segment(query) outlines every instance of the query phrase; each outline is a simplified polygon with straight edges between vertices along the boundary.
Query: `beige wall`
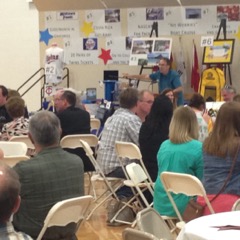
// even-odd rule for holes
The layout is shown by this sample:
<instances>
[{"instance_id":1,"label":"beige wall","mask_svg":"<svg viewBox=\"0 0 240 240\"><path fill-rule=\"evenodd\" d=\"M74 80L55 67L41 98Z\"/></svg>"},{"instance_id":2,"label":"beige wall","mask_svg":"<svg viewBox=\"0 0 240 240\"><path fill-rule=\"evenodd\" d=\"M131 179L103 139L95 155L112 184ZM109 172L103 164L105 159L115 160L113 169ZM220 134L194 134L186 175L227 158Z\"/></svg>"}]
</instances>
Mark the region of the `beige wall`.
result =
<instances>
[{"instance_id":1,"label":"beige wall","mask_svg":"<svg viewBox=\"0 0 240 240\"><path fill-rule=\"evenodd\" d=\"M43 65L43 58L47 47L43 42L39 43L39 30L44 28L43 17L44 13L36 10L33 3L27 3L26 1L12 0L0 0L0 9L4 9L0 17L0 23L1 35L0 39L1 65L0 71L1 77L1 83L10 88L16 89L37 70ZM70 73L70 86L78 90L84 90L90 87L97 87L98 98L102 98L104 94L104 89L99 86L98 81L103 79L103 70L119 70L120 75L125 72L132 73L139 73L141 67L137 67L122 65L105 65L101 63L98 65L69 65ZM202 50L199 45L201 36L182 36L182 40L184 47L184 52L188 76L188 81L190 81L192 54L192 40L195 40L197 47L200 66L201 68ZM239 78L240 70L239 41L237 38L235 44L235 52L231 69L233 85L240 91L240 83ZM40 84L37 84L24 98L30 111L35 111L39 109L40 105ZM171 36L173 39L173 53L176 54L178 49L178 36ZM184 86L186 93L192 92L188 82L187 86ZM139 88L142 89L150 87L145 83L140 83ZM61 39L54 39L53 42L58 42L60 47L63 47ZM126 10L124 10L121 19L126 19ZM104 48L104 40L99 46ZM229 35L228 38L235 38L235 35ZM158 91L155 85L154 91ZM126 34L126 28L123 33ZM49 47L52 42L50 40Z\"/></svg>"},{"instance_id":2,"label":"beige wall","mask_svg":"<svg viewBox=\"0 0 240 240\"><path fill-rule=\"evenodd\" d=\"M0 20L0 27L1 31L0 40L0 72L1 80L0 84L4 85L9 88L16 89L40 67L39 62L39 19L38 12L32 3L28 3L24 0L0 0L0 7L1 11ZM38 83L24 98L29 109L31 111L39 109L40 105L40 87ZM26 90L22 89L21 93Z\"/></svg>"}]
</instances>

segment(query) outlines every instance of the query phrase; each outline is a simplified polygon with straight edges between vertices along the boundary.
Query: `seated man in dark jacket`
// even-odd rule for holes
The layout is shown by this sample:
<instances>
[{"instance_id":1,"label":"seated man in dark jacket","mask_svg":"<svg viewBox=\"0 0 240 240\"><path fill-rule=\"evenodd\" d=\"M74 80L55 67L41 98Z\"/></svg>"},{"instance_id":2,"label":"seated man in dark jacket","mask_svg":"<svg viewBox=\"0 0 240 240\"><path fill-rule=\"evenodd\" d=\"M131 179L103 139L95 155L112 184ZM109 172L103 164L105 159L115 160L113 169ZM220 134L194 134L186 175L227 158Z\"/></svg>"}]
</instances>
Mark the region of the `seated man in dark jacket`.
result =
<instances>
[{"instance_id":1,"label":"seated man in dark jacket","mask_svg":"<svg viewBox=\"0 0 240 240\"><path fill-rule=\"evenodd\" d=\"M21 205L18 212L14 214L13 223L15 229L29 234L32 238L36 239L43 225L45 219L51 207L59 201L84 195L84 172L82 160L77 156L64 151L59 145L61 131L60 122L56 115L48 111L40 111L31 117L29 125L29 136L34 144L36 151L36 155L28 161L22 161L14 166L15 169L19 176L21 187L20 195L21 197ZM43 239L72 239L70 240L77 239L75 235L76 225L71 223L65 227L61 227L53 226L49 228L45 234Z\"/></svg>"},{"instance_id":2,"label":"seated man in dark jacket","mask_svg":"<svg viewBox=\"0 0 240 240\"><path fill-rule=\"evenodd\" d=\"M56 113L58 117L60 120L62 130L62 134L61 138L67 135L80 134L90 134L90 114L86 111L82 109L75 107L76 101L76 94L71 91L65 90L59 90L54 97L54 102ZM78 148L76 149L65 149L69 152L76 154L82 158L84 165L84 171L86 172L90 171L94 171L94 168L87 156L82 148Z\"/></svg>"}]
</instances>

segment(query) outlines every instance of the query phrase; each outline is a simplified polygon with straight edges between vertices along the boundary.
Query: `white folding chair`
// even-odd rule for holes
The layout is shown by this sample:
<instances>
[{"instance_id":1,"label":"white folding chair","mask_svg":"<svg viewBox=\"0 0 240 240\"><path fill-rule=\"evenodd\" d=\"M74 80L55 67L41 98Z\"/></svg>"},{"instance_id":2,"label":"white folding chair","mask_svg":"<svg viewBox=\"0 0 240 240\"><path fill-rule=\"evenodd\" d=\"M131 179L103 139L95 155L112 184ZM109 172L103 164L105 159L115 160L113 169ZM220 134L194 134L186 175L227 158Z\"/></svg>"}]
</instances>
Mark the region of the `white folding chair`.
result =
<instances>
[{"instance_id":1,"label":"white folding chair","mask_svg":"<svg viewBox=\"0 0 240 240\"><path fill-rule=\"evenodd\" d=\"M8 140L11 142L23 142L27 145L28 149L27 154L29 156L35 155L35 147L30 139L28 135L23 135L21 136L13 136Z\"/></svg>"},{"instance_id":2,"label":"white folding chair","mask_svg":"<svg viewBox=\"0 0 240 240\"><path fill-rule=\"evenodd\" d=\"M126 166L126 170L131 182L130 186L134 187L137 191L142 200L147 207L150 207L151 205L147 200L144 195L142 189L143 187L149 190L153 197L153 187L146 174L146 173L139 164L135 163L131 163Z\"/></svg>"},{"instance_id":3,"label":"white folding chair","mask_svg":"<svg viewBox=\"0 0 240 240\"><path fill-rule=\"evenodd\" d=\"M90 120L91 132L96 132L94 133L97 137L98 136L101 125L101 121L99 119L95 118L91 118Z\"/></svg>"},{"instance_id":4,"label":"white folding chair","mask_svg":"<svg viewBox=\"0 0 240 240\"><path fill-rule=\"evenodd\" d=\"M21 156L20 155L18 156L5 156L2 161L8 165L8 166L12 167L16 165L18 163L22 161L28 160L30 159L29 157L25 155Z\"/></svg>"},{"instance_id":5,"label":"white folding chair","mask_svg":"<svg viewBox=\"0 0 240 240\"><path fill-rule=\"evenodd\" d=\"M171 194L171 192L176 194L180 194L180 193L184 194L188 196L202 196L204 199L207 206L212 214L215 213L207 197L204 187L199 179L193 175L180 173L166 172L162 172L160 176L160 178L167 194L170 201L178 217L181 222L178 226L183 226L184 222L182 217L174 200Z\"/></svg>"},{"instance_id":6,"label":"white folding chair","mask_svg":"<svg viewBox=\"0 0 240 240\"><path fill-rule=\"evenodd\" d=\"M165 221L160 215L157 211L152 208L146 208L137 213L137 218L136 216L137 222L137 226L139 230L149 233L153 235L158 239L164 239L173 240L174 238L168 226Z\"/></svg>"},{"instance_id":7,"label":"white folding chair","mask_svg":"<svg viewBox=\"0 0 240 240\"><path fill-rule=\"evenodd\" d=\"M11 142L24 142L27 146L29 149L35 149L35 147L31 141L29 137L30 136L24 135L20 136L13 136L8 140Z\"/></svg>"},{"instance_id":8,"label":"white folding chair","mask_svg":"<svg viewBox=\"0 0 240 240\"><path fill-rule=\"evenodd\" d=\"M80 140L80 143L85 151L87 156L88 156L95 168L98 174L94 174L91 178L91 180L94 192L95 201L96 205L89 214L87 218L88 219L91 217L95 210L103 204L113 196L115 197L115 199L119 200L115 192L118 189L122 186L122 179L111 177L106 177L97 161L96 160L93 154L93 152L89 144L83 140ZM104 182L106 189L98 198L95 190L95 184L93 184L97 181L98 181Z\"/></svg>"},{"instance_id":9,"label":"white folding chair","mask_svg":"<svg viewBox=\"0 0 240 240\"><path fill-rule=\"evenodd\" d=\"M149 233L145 232L135 229L129 228L127 228L123 230L122 235L122 239L125 240L159 240L159 238L157 238L153 235Z\"/></svg>"},{"instance_id":10,"label":"white folding chair","mask_svg":"<svg viewBox=\"0 0 240 240\"><path fill-rule=\"evenodd\" d=\"M95 153L96 155L98 143L98 139L96 135L92 134L76 134L74 135L68 135L62 138L60 142L60 146L63 148L68 148L73 149L78 148L82 148L82 145L80 144L80 140L82 140L88 143L90 147L94 148ZM91 172L85 172L88 174L89 180L90 185L89 183L88 194L90 191L91 187L91 183L90 179L92 175ZM90 158L89 160L91 161Z\"/></svg>"},{"instance_id":11,"label":"white folding chair","mask_svg":"<svg viewBox=\"0 0 240 240\"><path fill-rule=\"evenodd\" d=\"M92 134L76 134L74 135L68 135L62 138L60 142L60 146L63 148L69 148L73 149L77 148L82 147L79 141L80 140L82 140L86 142L92 147L96 150L97 150L98 143L98 139L96 135Z\"/></svg>"},{"instance_id":12,"label":"white folding chair","mask_svg":"<svg viewBox=\"0 0 240 240\"><path fill-rule=\"evenodd\" d=\"M59 226L63 227L72 222L76 223L77 225L76 232L80 226L85 219L87 215L88 210L93 200L93 196L82 196L61 201L57 203L51 208L46 217L44 223L44 225L37 238L37 240L41 240L44 235L44 234L49 227L54 226Z\"/></svg>"},{"instance_id":13,"label":"white folding chair","mask_svg":"<svg viewBox=\"0 0 240 240\"><path fill-rule=\"evenodd\" d=\"M21 142L10 142L0 141L0 149L2 149L4 153L4 157L9 156L25 156L27 153L27 145L25 143Z\"/></svg>"},{"instance_id":14,"label":"white folding chair","mask_svg":"<svg viewBox=\"0 0 240 240\"><path fill-rule=\"evenodd\" d=\"M115 146L118 158L123 160L125 159L134 160L138 160L143 169L152 185L152 186L154 185L152 180L146 168L142 159L142 155L139 148L136 144L130 142L126 142L116 141Z\"/></svg>"},{"instance_id":15,"label":"white folding chair","mask_svg":"<svg viewBox=\"0 0 240 240\"><path fill-rule=\"evenodd\" d=\"M138 162L141 166L150 184L150 186L153 186L153 183L148 173L142 160L142 157L139 149L135 144L128 142L124 142L116 141L115 143L115 147L118 159L119 159L120 165L122 168L126 178L127 179L123 181L124 185L131 188L133 193L133 197L128 200L117 212L114 217L110 220L111 223L115 221L127 224L132 224L133 227L135 225L135 221L131 223L129 222L125 222L118 219L117 218L121 211L127 206L128 206L134 209L134 208L138 207L143 208L143 205L140 198L139 197L140 195L135 187L134 183L130 178L125 168L129 161L138 161ZM141 188L140 192L145 191L148 187L149 186L144 183L143 183L136 184ZM149 206L149 204L146 205ZM128 161L125 160L127 159Z\"/></svg>"},{"instance_id":16,"label":"white folding chair","mask_svg":"<svg viewBox=\"0 0 240 240\"><path fill-rule=\"evenodd\" d=\"M239 199L236 201L235 202L232 208L232 211L240 211L240 199Z\"/></svg>"}]
</instances>

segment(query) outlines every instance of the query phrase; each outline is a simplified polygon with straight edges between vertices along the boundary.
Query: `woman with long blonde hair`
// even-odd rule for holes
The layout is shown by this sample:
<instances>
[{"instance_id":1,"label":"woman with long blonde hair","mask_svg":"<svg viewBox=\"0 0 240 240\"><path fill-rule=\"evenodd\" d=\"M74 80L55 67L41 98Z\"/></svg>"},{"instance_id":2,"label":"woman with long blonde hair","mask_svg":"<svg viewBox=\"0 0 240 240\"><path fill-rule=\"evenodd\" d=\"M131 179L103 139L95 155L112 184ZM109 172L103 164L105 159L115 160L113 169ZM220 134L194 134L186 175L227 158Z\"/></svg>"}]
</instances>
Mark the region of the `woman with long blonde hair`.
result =
<instances>
[{"instance_id":1,"label":"woman with long blonde hair","mask_svg":"<svg viewBox=\"0 0 240 240\"><path fill-rule=\"evenodd\" d=\"M157 155L158 163L158 177L155 183L154 192L154 208L162 215L175 217L176 214L170 202L163 186L160 179L160 174L165 171L190 174L195 176L201 179L203 174L202 147L202 143L196 139L198 139L198 124L196 116L193 110L189 107L183 107L181 106L176 109L173 114L169 129L169 140L164 141L161 146L159 150ZM189 197L183 194L173 195L176 204L180 212L182 214L189 200Z\"/></svg>"}]
</instances>

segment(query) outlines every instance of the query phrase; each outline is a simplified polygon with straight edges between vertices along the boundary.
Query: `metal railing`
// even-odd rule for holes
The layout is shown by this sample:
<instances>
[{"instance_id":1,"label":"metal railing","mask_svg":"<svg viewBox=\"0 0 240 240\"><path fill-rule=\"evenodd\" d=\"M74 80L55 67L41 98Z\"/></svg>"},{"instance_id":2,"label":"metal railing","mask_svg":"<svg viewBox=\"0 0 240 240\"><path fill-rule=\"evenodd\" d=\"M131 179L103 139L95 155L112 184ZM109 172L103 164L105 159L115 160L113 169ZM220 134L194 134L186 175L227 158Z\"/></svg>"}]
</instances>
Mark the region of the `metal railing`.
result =
<instances>
[{"instance_id":1,"label":"metal railing","mask_svg":"<svg viewBox=\"0 0 240 240\"><path fill-rule=\"evenodd\" d=\"M21 95L21 97L23 96L33 88L39 81L43 81L43 83L41 89L40 99L41 105L40 109L42 109L42 104L44 100L44 86L46 82L45 69L46 68L41 68L38 70L23 83L17 90L18 92L22 89L32 80L33 82ZM65 80L66 78L67 82L67 87L69 87L69 70L66 66L65 68L64 66L63 71L66 71L66 73L63 77L62 79ZM40 77L39 77L34 81L33 80L39 73L40 75Z\"/></svg>"}]
</instances>

